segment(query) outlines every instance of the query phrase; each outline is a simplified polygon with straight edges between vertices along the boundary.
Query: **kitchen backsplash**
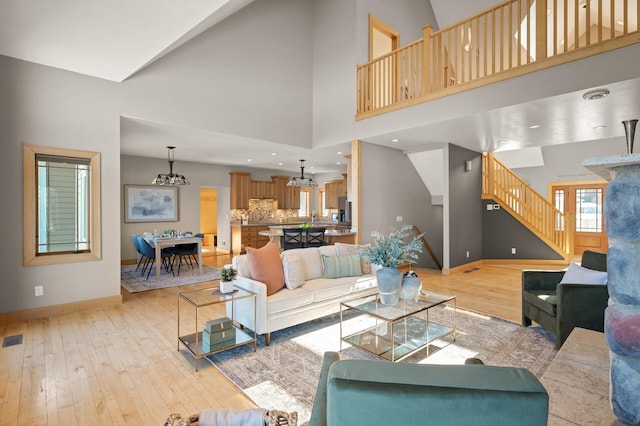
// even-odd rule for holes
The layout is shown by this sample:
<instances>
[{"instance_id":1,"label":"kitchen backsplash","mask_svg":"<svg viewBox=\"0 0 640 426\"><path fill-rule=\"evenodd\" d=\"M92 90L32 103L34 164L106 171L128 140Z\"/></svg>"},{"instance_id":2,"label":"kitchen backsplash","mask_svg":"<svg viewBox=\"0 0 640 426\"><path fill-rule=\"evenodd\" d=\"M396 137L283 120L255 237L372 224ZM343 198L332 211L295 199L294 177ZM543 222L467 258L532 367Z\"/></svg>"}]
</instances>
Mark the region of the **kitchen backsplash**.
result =
<instances>
[{"instance_id":1,"label":"kitchen backsplash","mask_svg":"<svg viewBox=\"0 0 640 426\"><path fill-rule=\"evenodd\" d=\"M275 204L274 200L268 199L249 199L249 209L237 209L231 210L231 222L239 222L243 219L248 219L249 223L272 222L278 223L287 221L298 216L298 210L286 209L274 209Z\"/></svg>"}]
</instances>

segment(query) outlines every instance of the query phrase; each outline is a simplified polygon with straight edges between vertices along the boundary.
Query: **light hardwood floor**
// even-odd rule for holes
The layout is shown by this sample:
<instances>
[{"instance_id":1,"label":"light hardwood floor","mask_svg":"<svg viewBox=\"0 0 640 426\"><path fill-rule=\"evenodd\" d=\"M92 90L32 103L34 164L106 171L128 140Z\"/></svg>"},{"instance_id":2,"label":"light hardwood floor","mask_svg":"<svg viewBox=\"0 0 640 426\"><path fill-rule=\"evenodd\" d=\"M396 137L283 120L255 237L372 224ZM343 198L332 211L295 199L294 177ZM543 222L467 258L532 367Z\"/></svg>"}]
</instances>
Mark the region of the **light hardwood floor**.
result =
<instances>
[{"instance_id":1,"label":"light hardwood floor","mask_svg":"<svg viewBox=\"0 0 640 426\"><path fill-rule=\"evenodd\" d=\"M177 293L189 289L210 287L210 282L132 294L123 291L124 303L117 306L4 325L0 329L2 337L23 334L23 344L0 349L0 425L160 425L170 413L192 414L206 408L248 408L254 405L206 360L201 360L199 372L195 372L193 358L182 348L178 353L176 345L176 329ZM458 306L520 322L520 272L525 266L509 265L505 266L483 266L471 272L445 276L436 271L417 269L424 287L433 291L457 295ZM204 262L216 267L230 262L227 255L205 256ZM561 269L556 265L548 269ZM547 269L537 265L534 269Z\"/></svg>"}]
</instances>

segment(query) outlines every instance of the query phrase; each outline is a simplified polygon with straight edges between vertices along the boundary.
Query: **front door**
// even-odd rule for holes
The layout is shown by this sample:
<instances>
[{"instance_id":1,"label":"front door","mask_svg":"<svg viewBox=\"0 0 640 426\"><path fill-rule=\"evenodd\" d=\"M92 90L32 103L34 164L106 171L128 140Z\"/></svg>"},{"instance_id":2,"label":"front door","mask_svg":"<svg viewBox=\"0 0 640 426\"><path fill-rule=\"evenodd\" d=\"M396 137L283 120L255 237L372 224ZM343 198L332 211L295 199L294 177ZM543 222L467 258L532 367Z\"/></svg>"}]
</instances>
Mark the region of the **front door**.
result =
<instances>
[{"instance_id":1,"label":"front door","mask_svg":"<svg viewBox=\"0 0 640 426\"><path fill-rule=\"evenodd\" d=\"M604 226L604 195L607 183L577 183L575 184L552 184L551 189L554 205L561 211L575 216L574 254L579 256L586 250L592 250L602 252L606 252L608 248L608 240Z\"/></svg>"}]
</instances>

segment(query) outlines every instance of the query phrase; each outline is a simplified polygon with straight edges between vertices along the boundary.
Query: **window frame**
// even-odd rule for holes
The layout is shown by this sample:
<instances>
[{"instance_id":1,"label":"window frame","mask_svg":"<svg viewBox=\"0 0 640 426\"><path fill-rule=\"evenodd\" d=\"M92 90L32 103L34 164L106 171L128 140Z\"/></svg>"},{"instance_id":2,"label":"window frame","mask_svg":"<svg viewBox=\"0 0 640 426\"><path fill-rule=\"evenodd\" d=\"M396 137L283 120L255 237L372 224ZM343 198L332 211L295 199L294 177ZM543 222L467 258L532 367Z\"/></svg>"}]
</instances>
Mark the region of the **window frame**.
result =
<instances>
[{"instance_id":1,"label":"window frame","mask_svg":"<svg viewBox=\"0 0 640 426\"><path fill-rule=\"evenodd\" d=\"M23 205L24 209L23 252L23 266L35 266L101 260L101 212L100 153L88 151L28 145L24 145L23 150ZM37 242L36 238L37 232L37 192L38 184L36 176L37 163L36 158L38 154L84 159L88 159L90 163L89 206L89 251L81 253L54 253L37 256Z\"/></svg>"},{"instance_id":2,"label":"window frame","mask_svg":"<svg viewBox=\"0 0 640 426\"><path fill-rule=\"evenodd\" d=\"M300 188L300 207L298 210L298 217L305 218L310 218L311 216L311 199L312 193L311 188ZM304 216L300 216L300 210L302 210L302 193L306 193L306 200L305 207L306 211L308 214Z\"/></svg>"},{"instance_id":3,"label":"window frame","mask_svg":"<svg viewBox=\"0 0 640 426\"><path fill-rule=\"evenodd\" d=\"M317 191L317 210L319 213L318 217L323 218L328 218L330 217L330 213L329 209L326 208L326 192L325 188L318 188ZM324 214L326 211L326 215Z\"/></svg>"}]
</instances>

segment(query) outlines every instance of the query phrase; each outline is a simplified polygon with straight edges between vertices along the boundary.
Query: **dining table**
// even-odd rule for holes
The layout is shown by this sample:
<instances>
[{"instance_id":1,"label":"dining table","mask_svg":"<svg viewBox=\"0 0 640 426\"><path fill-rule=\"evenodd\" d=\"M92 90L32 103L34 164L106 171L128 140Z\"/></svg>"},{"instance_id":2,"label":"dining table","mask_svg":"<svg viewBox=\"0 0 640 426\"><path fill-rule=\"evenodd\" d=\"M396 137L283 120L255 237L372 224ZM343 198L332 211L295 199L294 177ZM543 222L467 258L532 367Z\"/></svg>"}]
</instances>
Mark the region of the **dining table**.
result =
<instances>
[{"instance_id":1,"label":"dining table","mask_svg":"<svg viewBox=\"0 0 640 426\"><path fill-rule=\"evenodd\" d=\"M162 261L161 253L163 248L174 247L177 245L197 243L199 273L202 274L202 238L191 236L183 236L169 237L161 236L147 235L142 237L155 249L155 258L156 278L159 279L161 271Z\"/></svg>"}]
</instances>

